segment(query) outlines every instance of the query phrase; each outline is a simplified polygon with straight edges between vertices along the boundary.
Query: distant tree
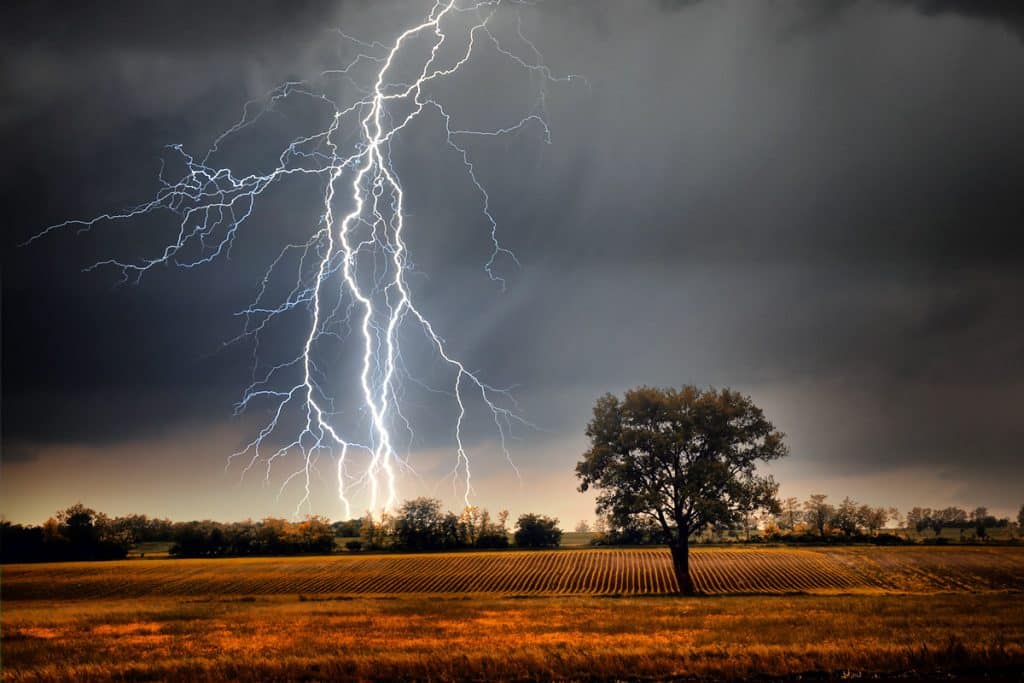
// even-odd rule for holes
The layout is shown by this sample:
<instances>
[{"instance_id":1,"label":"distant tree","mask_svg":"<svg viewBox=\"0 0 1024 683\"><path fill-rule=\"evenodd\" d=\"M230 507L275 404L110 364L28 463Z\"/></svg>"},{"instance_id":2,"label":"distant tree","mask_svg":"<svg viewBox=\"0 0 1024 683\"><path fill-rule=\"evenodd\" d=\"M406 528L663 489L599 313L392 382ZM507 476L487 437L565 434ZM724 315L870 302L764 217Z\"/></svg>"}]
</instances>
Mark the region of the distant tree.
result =
<instances>
[{"instance_id":1,"label":"distant tree","mask_svg":"<svg viewBox=\"0 0 1024 683\"><path fill-rule=\"evenodd\" d=\"M385 512L378 521L373 516L368 510L361 521L360 528L360 539L364 548L372 550L384 548L388 544L391 534L393 525L391 516Z\"/></svg>"},{"instance_id":2,"label":"distant tree","mask_svg":"<svg viewBox=\"0 0 1024 683\"><path fill-rule=\"evenodd\" d=\"M826 528L830 523L834 516L835 510L833 506L825 502L827 497L825 494L812 494L808 500L803 503L804 512L803 515L804 520L809 526L817 531L819 536L824 536Z\"/></svg>"},{"instance_id":3,"label":"distant tree","mask_svg":"<svg viewBox=\"0 0 1024 683\"><path fill-rule=\"evenodd\" d=\"M839 529L845 536L849 537L857 534L860 517L859 515L860 507L856 501L847 496L843 500L835 509L832 522L835 528Z\"/></svg>"},{"instance_id":4,"label":"distant tree","mask_svg":"<svg viewBox=\"0 0 1024 683\"><path fill-rule=\"evenodd\" d=\"M291 554L296 539L291 538L288 527L288 520L281 518L266 517L258 523L255 534L257 553L276 555L281 554ZM217 545L217 533L208 540L211 545ZM212 527L206 534L214 534Z\"/></svg>"},{"instance_id":5,"label":"distant tree","mask_svg":"<svg viewBox=\"0 0 1024 683\"><path fill-rule=\"evenodd\" d=\"M61 538L57 541L44 539L44 528L36 526L26 526L12 523L3 519L0 523L0 561L5 563L16 562L34 562L68 558L61 557L56 547L57 543L66 544L66 540ZM56 526L56 520L50 519Z\"/></svg>"},{"instance_id":6,"label":"distant tree","mask_svg":"<svg viewBox=\"0 0 1024 683\"><path fill-rule=\"evenodd\" d=\"M781 536L782 530L778 522L779 516L775 515L765 514L760 529L764 538L769 538Z\"/></svg>"},{"instance_id":7,"label":"distant tree","mask_svg":"<svg viewBox=\"0 0 1024 683\"><path fill-rule=\"evenodd\" d=\"M963 531L968 523L968 515L963 509L956 507L948 507L944 509L914 508L908 513L907 519L908 525L912 525L919 533L925 529L930 528L938 538L944 528L957 528Z\"/></svg>"},{"instance_id":8,"label":"distant tree","mask_svg":"<svg viewBox=\"0 0 1024 683\"><path fill-rule=\"evenodd\" d=\"M475 545L479 548L501 548L508 547L509 543L509 532L507 526L507 521L509 513L507 510L501 510L498 514L498 522L493 524L490 520L490 516L486 509L481 512L478 534Z\"/></svg>"},{"instance_id":9,"label":"distant tree","mask_svg":"<svg viewBox=\"0 0 1024 683\"><path fill-rule=\"evenodd\" d=\"M801 521L801 516L799 502L796 497L789 497L782 502L780 507L781 511L776 521L779 527L788 531L793 531L798 523Z\"/></svg>"},{"instance_id":10,"label":"distant tree","mask_svg":"<svg viewBox=\"0 0 1024 683\"><path fill-rule=\"evenodd\" d=\"M80 559L84 560L103 559L116 559L125 557L132 542L130 534L117 532L112 527L110 518L105 515L85 506L80 503L76 504L58 512L56 516L59 533L67 542L64 550L69 556L61 559Z\"/></svg>"},{"instance_id":11,"label":"distant tree","mask_svg":"<svg viewBox=\"0 0 1024 683\"><path fill-rule=\"evenodd\" d=\"M936 511L928 519L928 524L936 537L940 536L945 525L940 511Z\"/></svg>"},{"instance_id":12,"label":"distant tree","mask_svg":"<svg viewBox=\"0 0 1024 683\"><path fill-rule=\"evenodd\" d=\"M360 536L362 521L361 519L349 519L351 520L336 521L331 524L333 530L336 536L343 537L356 537Z\"/></svg>"},{"instance_id":13,"label":"distant tree","mask_svg":"<svg viewBox=\"0 0 1024 683\"><path fill-rule=\"evenodd\" d=\"M328 519L324 517L315 515L310 515L297 525L297 530L299 538L300 552L319 553L329 553L335 549L335 535Z\"/></svg>"},{"instance_id":14,"label":"distant tree","mask_svg":"<svg viewBox=\"0 0 1024 683\"><path fill-rule=\"evenodd\" d=\"M249 520L232 523L222 523L209 520L175 523L172 529L173 544L169 551L171 555L183 557L211 557L257 555L287 555L303 553L331 553L335 551L335 530L326 518L312 515L297 523L278 518L268 517L256 522Z\"/></svg>"},{"instance_id":15,"label":"distant tree","mask_svg":"<svg viewBox=\"0 0 1024 683\"><path fill-rule=\"evenodd\" d=\"M863 505L858 509L857 516L858 525L866 529L871 536L877 534L886 524L890 517L890 511L883 507L874 507L867 505Z\"/></svg>"},{"instance_id":16,"label":"distant tree","mask_svg":"<svg viewBox=\"0 0 1024 683\"><path fill-rule=\"evenodd\" d=\"M744 536L744 540L748 542L751 540L751 532L757 531L770 524L774 524L775 515L769 511L760 509L756 509L743 512L741 525Z\"/></svg>"},{"instance_id":17,"label":"distant tree","mask_svg":"<svg viewBox=\"0 0 1024 683\"><path fill-rule=\"evenodd\" d=\"M940 511L937 516L943 527L949 527L963 529L967 526L968 515L966 511L958 507L948 507Z\"/></svg>"},{"instance_id":18,"label":"distant tree","mask_svg":"<svg viewBox=\"0 0 1024 683\"><path fill-rule=\"evenodd\" d=\"M900 513L898 508L894 506L890 506L887 510L887 523L892 522L894 526L898 527L900 524Z\"/></svg>"},{"instance_id":19,"label":"distant tree","mask_svg":"<svg viewBox=\"0 0 1024 683\"><path fill-rule=\"evenodd\" d=\"M449 511L443 515L441 522L440 548L447 549L452 549L466 547L469 545L466 541L464 535L465 530L460 523L460 517Z\"/></svg>"},{"instance_id":20,"label":"distant tree","mask_svg":"<svg viewBox=\"0 0 1024 683\"><path fill-rule=\"evenodd\" d=\"M61 530L61 526L57 519L50 517L44 523L42 527L42 538L44 542L51 543L65 543L69 540L63 534Z\"/></svg>"},{"instance_id":21,"label":"distant tree","mask_svg":"<svg viewBox=\"0 0 1024 683\"><path fill-rule=\"evenodd\" d=\"M394 524L394 534L397 546L411 550L432 550L444 547L444 520L440 500L425 497L421 497L404 502L395 515Z\"/></svg>"},{"instance_id":22,"label":"distant tree","mask_svg":"<svg viewBox=\"0 0 1024 683\"><path fill-rule=\"evenodd\" d=\"M562 532L558 527L558 519L530 513L522 515L518 518L514 535L515 544L520 547L542 548L547 547L557 547L560 543Z\"/></svg>"},{"instance_id":23,"label":"distant tree","mask_svg":"<svg viewBox=\"0 0 1024 683\"><path fill-rule=\"evenodd\" d=\"M130 543L139 543L171 540L171 534L172 522L167 519L152 519L143 514L131 514L106 520L104 516L98 513L96 523L104 533L114 536L120 535L128 538Z\"/></svg>"},{"instance_id":24,"label":"distant tree","mask_svg":"<svg viewBox=\"0 0 1024 683\"><path fill-rule=\"evenodd\" d=\"M590 533L591 529L590 524L585 520L581 520L575 525L574 529L575 533L582 534Z\"/></svg>"},{"instance_id":25,"label":"distant tree","mask_svg":"<svg viewBox=\"0 0 1024 683\"><path fill-rule=\"evenodd\" d=\"M79 502L67 508L59 511L56 515L61 534L68 540L73 547L84 550L93 546L98 542L99 532L95 524L96 514L95 510L86 507Z\"/></svg>"},{"instance_id":26,"label":"distant tree","mask_svg":"<svg viewBox=\"0 0 1024 683\"><path fill-rule=\"evenodd\" d=\"M586 433L592 445L575 468L581 491L597 488L597 513L608 513L617 526L636 516L657 523L671 551L680 592L691 595L695 590L689 573L688 538L710 523L737 524L748 510L763 508L777 511L777 486L771 477L756 476L755 465L782 457L788 453L781 435L749 398L729 389L717 390L685 386L678 390L641 387L627 392L622 400L608 393L597 401Z\"/></svg>"},{"instance_id":27,"label":"distant tree","mask_svg":"<svg viewBox=\"0 0 1024 683\"><path fill-rule=\"evenodd\" d=\"M458 518L462 539L465 544L469 546L476 546L479 537L484 527L489 521L489 517L486 512L475 506L466 506Z\"/></svg>"},{"instance_id":28,"label":"distant tree","mask_svg":"<svg viewBox=\"0 0 1024 683\"><path fill-rule=\"evenodd\" d=\"M641 516L636 515L610 520L607 524L607 529L603 539L603 545L640 545L663 544L667 542L663 529L657 520Z\"/></svg>"},{"instance_id":29,"label":"distant tree","mask_svg":"<svg viewBox=\"0 0 1024 683\"><path fill-rule=\"evenodd\" d=\"M198 521L176 523L172 533L173 544L169 551L172 556L189 557L198 557L209 556L216 553L210 542L209 525Z\"/></svg>"},{"instance_id":30,"label":"distant tree","mask_svg":"<svg viewBox=\"0 0 1024 683\"><path fill-rule=\"evenodd\" d=\"M1022 505L1019 511L1017 516L1017 520L1018 530L1024 529L1024 505Z\"/></svg>"},{"instance_id":31,"label":"distant tree","mask_svg":"<svg viewBox=\"0 0 1024 683\"><path fill-rule=\"evenodd\" d=\"M457 535L453 538L450 531L446 533L445 542L445 547L449 548L462 547L495 548L507 547L509 543L506 523L508 512L503 510L499 515L499 521L495 523L491 519L490 513L485 509L472 506L467 506L455 521ZM447 525L451 526L451 521L446 514Z\"/></svg>"},{"instance_id":32,"label":"distant tree","mask_svg":"<svg viewBox=\"0 0 1024 683\"><path fill-rule=\"evenodd\" d=\"M931 528L932 510L929 508L914 507L907 513L906 522L908 528L920 534L926 529Z\"/></svg>"}]
</instances>

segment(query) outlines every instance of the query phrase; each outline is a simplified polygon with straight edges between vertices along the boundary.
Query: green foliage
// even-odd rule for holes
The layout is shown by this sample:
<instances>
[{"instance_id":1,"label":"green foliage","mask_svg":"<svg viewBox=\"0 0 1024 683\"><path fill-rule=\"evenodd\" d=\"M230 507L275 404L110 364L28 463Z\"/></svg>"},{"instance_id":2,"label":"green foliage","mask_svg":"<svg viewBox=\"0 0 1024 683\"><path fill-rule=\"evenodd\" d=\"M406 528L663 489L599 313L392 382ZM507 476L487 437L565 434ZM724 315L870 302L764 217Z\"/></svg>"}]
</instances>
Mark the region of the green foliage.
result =
<instances>
[{"instance_id":1,"label":"green foliage","mask_svg":"<svg viewBox=\"0 0 1024 683\"><path fill-rule=\"evenodd\" d=\"M534 548L557 547L561 541L562 532L558 525L559 519L541 515L528 513L520 516L517 521L514 536L516 546Z\"/></svg>"},{"instance_id":2,"label":"green foliage","mask_svg":"<svg viewBox=\"0 0 1024 683\"><path fill-rule=\"evenodd\" d=\"M597 489L597 513L607 513L616 527L626 528L642 517L658 525L669 544L684 545L690 534L709 524L733 524L741 522L746 512L762 508L777 511L777 486L772 478L755 475L756 464L782 458L787 452L782 436L749 398L729 389L716 390L685 386L678 390L641 387L627 392L622 400L610 394L598 399L586 432L592 445L575 468L581 490Z\"/></svg>"}]
</instances>

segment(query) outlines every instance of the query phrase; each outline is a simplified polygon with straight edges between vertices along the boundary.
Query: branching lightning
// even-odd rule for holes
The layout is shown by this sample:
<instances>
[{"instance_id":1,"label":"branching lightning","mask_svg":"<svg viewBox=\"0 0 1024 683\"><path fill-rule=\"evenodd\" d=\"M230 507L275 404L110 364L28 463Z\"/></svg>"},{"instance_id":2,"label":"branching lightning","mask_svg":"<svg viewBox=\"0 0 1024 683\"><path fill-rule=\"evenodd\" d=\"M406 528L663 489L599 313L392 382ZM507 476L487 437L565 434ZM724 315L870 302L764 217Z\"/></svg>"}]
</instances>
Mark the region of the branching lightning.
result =
<instances>
[{"instance_id":1,"label":"branching lightning","mask_svg":"<svg viewBox=\"0 0 1024 683\"><path fill-rule=\"evenodd\" d=\"M482 267L488 279L504 290L497 263L502 257L518 264L515 255L501 244L489 194L477 174L466 140L475 137L499 137L536 127L545 142L551 142L545 102L547 84L577 80L578 76L556 76L544 64L540 51L524 34L517 10L515 46L505 45L491 27L504 3L518 10L522 0L437 0L421 22L404 30L391 44L361 41L338 30L338 36L358 53L342 68L326 70L310 81L289 81L245 105L240 120L218 136L202 157L190 155L179 144L168 147L185 169L180 178L169 181L162 166L157 194L150 200L121 212L52 225L28 241L32 242L62 228L90 229L101 222L126 221L165 210L177 216L177 235L156 254L133 262L107 258L85 269L118 268L124 282L138 282L147 271L164 264L193 269L227 256L264 191L289 175L323 178L321 218L306 241L286 244L265 271L253 302L240 313L245 327L234 341L249 339L253 345L252 379L236 406L237 414L258 403L270 416L252 439L228 459L242 462L243 475L259 466L269 482L275 463L298 457L298 466L286 474L280 491L297 481L303 485L295 514L311 504L311 484L322 457L333 456L338 495L345 515L351 518L353 490L362 489L372 512L396 506L398 473L412 468L397 442L396 428L404 429L412 443L413 426L402 412L402 380L419 381L405 366L399 337L404 328L415 327L454 377L449 393L455 401L453 482L459 482L467 506L473 490L470 458L464 436L468 402L477 400L491 415L501 451L514 469L507 443L516 425L532 426L521 417L508 390L492 386L458 359L418 306L407 276L413 267L405 236L413 227L406 218L404 189L391 155L414 120L434 116L442 128L445 144L458 156L478 196L493 250ZM430 88L457 73L481 50L491 50L530 74L537 96L523 116L489 130L460 128ZM331 109L325 129L292 139L268 173L240 174L212 162L228 139L251 127L283 100L304 96ZM307 311L298 354L283 363L265 364L259 358L261 332L292 311ZM318 348L332 340L354 340L361 353L355 376L341 377L318 365ZM356 385L362 428L341 428L333 385ZM276 301L271 284L290 264L297 269L288 295ZM345 104L326 86L340 79L359 95ZM418 56L413 44L428 45L407 83L394 74Z\"/></svg>"}]
</instances>

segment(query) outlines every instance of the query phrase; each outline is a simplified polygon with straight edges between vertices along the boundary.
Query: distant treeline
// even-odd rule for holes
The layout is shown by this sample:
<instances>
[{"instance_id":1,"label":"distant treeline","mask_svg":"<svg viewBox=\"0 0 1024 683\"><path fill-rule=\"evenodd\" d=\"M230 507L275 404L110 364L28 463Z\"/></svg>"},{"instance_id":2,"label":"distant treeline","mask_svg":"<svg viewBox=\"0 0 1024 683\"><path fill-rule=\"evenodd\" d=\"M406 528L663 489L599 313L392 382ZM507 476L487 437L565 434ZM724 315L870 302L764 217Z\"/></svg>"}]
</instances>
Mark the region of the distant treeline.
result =
<instances>
[{"instance_id":1,"label":"distant treeline","mask_svg":"<svg viewBox=\"0 0 1024 683\"><path fill-rule=\"evenodd\" d=\"M112 518L79 504L57 512L41 526L27 526L12 524L6 521L0 522L0 559L4 562L31 562L117 559L125 557L135 537L125 530L127 520L145 519L147 525L159 520L149 520L140 515L134 515L129 518ZM157 534L168 535L171 525L168 521L166 527Z\"/></svg>"},{"instance_id":2,"label":"distant treeline","mask_svg":"<svg viewBox=\"0 0 1024 683\"><path fill-rule=\"evenodd\" d=\"M978 507L969 512L956 506L939 509L914 507L902 518L897 508L862 505L848 496L836 505L830 504L824 494L814 494L802 502L794 497L780 501L777 510L748 515L739 525L716 525L697 530L690 539L695 542L720 542L729 538L737 540L782 542L841 543L857 542L894 543L913 542L906 534L896 534L896 530L910 530L920 535L931 532L935 541L945 541L939 537L944 529L958 529L963 537L966 531L972 530L974 539L986 539L992 529L1005 529L1014 525L1009 518L998 518L989 514L986 507ZM636 515L617 517L613 515L599 520L592 529L586 522L577 526L577 531L593 531L595 545L639 545L664 543L663 532L656 520ZM1018 529L1024 526L1024 505L1015 524Z\"/></svg>"},{"instance_id":3,"label":"distant treeline","mask_svg":"<svg viewBox=\"0 0 1024 683\"><path fill-rule=\"evenodd\" d=\"M162 542L170 544L169 554L181 557L217 557L263 555L322 554L336 551L339 537L348 552L368 550L422 551L519 547L536 548L560 546L562 535L557 519L533 513L521 515L510 531L507 511L501 511L494 520L485 508L467 507L458 514L443 510L440 501L426 497L407 501L396 511L381 516L332 522L323 516L309 516L297 522L272 517L231 523L209 521L174 522L139 514L113 517L78 504L59 511L39 527L0 522L0 563L120 559L139 543ZM943 529L971 530L973 540L987 540L992 529L1024 528L1024 505L1015 523L989 514L983 506L969 512L957 507L937 509L914 507L902 518L896 509L863 505L848 497L836 505L817 493L803 502L791 497L779 502L778 509L750 515L740 525L712 526L694 532L693 543L733 541L800 543L870 543L947 542L941 536ZM575 531L590 534L592 545L640 545L664 543L663 532L655 520L635 515L601 518L593 526L581 521ZM907 531L918 534L917 538L908 538Z\"/></svg>"},{"instance_id":4,"label":"distant treeline","mask_svg":"<svg viewBox=\"0 0 1024 683\"><path fill-rule=\"evenodd\" d=\"M169 554L181 557L219 557L257 555L282 555L335 552L337 537L348 538L345 546L348 551L379 550L427 551L467 548L502 548L510 545L506 511L502 511L495 522L486 509L467 507L459 514L443 511L439 500L419 498L404 503L395 513L331 523L326 517L310 516L296 522L275 518L228 523L209 521L173 522L167 519L154 519L141 514L113 517L78 504L58 512L41 526L29 526L0 522L0 562L31 562L121 559L135 544L151 542L171 542ZM518 547L557 547L562 535L557 520L543 515L526 514L519 516L512 537Z\"/></svg>"}]
</instances>

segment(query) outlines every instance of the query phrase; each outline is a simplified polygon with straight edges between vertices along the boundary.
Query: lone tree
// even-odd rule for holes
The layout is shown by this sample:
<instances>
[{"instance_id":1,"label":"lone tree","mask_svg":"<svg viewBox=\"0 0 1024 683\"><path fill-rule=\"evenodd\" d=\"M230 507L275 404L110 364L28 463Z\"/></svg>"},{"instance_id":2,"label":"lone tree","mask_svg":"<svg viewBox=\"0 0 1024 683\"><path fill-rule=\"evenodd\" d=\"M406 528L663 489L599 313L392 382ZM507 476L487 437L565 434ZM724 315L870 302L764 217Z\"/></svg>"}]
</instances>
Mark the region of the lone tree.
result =
<instances>
[{"instance_id":1,"label":"lone tree","mask_svg":"<svg viewBox=\"0 0 1024 683\"><path fill-rule=\"evenodd\" d=\"M597 489L597 514L607 513L619 526L639 517L653 520L661 529L670 547L676 576L681 594L695 593L689 571L688 552L689 536L709 524L726 524L740 522L746 512L763 509L778 513L777 485L772 478L755 475L755 464L779 459L788 453L782 437L751 399L729 389L702 389L687 385L680 389L640 387L627 392L622 400L610 393L598 399L586 432L592 445L575 468L582 492Z\"/></svg>"}]
</instances>

